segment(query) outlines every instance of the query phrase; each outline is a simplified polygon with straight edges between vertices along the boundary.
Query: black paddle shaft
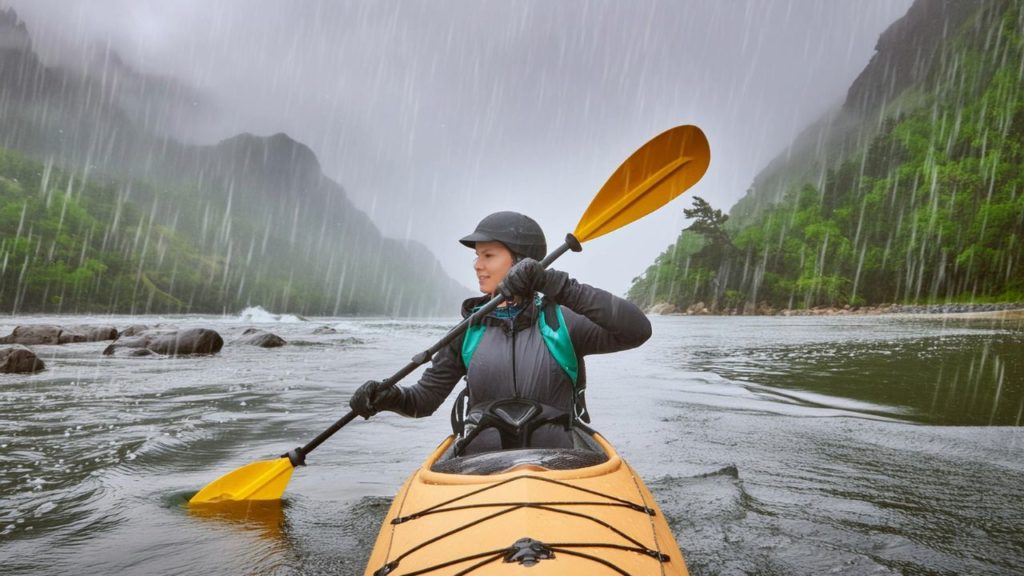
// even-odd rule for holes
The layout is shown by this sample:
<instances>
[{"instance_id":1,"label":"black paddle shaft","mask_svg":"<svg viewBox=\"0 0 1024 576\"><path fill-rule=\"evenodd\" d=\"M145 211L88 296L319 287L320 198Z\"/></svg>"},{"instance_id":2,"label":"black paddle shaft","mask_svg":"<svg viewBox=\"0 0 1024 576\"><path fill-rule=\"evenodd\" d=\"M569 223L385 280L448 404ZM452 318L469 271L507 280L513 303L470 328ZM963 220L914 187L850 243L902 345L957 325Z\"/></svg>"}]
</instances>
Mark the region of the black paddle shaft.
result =
<instances>
[{"instance_id":1,"label":"black paddle shaft","mask_svg":"<svg viewBox=\"0 0 1024 576\"><path fill-rule=\"evenodd\" d=\"M393 386L422 365L426 363L438 352L465 332L470 325L477 323L484 317L497 308L506 298L499 293L480 309L465 319L453 328L442 338L428 349L415 355L408 364L390 377L382 381L387 386ZM331 426L304 446L294 449L286 454L293 466L305 465L305 456L358 416L354 411L350 411ZM546 268L567 251L581 252L582 247L579 241L571 234L566 234L565 243L545 257L540 263L542 268Z\"/></svg>"}]
</instances>

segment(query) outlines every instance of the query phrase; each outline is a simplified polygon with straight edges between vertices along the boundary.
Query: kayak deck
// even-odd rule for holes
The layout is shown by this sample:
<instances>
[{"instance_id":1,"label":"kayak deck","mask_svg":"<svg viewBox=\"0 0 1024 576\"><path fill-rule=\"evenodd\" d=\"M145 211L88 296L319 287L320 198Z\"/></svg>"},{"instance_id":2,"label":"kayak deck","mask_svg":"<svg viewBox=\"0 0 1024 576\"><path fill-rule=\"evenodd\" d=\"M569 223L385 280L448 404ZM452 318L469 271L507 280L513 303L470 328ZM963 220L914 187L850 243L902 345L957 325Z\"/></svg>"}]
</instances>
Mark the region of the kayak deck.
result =
<instances>
[{"instance_id":1,"label":"kayak deck","mask_svg":"<svg viewBox=\"0 0 1024 576\"><path fill-rule=\"evenodd\" d=\"M448 437L400 489L385 520L365 571L368 576L464 575L520 575L527 566L529 575L566 574L687 575L683 557L662 514L644 484L603 438L595 433L590 439L600 452L581 450L525 449L463 458L456 466L446 458L454 438Z\"/></svg>"}]
</instances>

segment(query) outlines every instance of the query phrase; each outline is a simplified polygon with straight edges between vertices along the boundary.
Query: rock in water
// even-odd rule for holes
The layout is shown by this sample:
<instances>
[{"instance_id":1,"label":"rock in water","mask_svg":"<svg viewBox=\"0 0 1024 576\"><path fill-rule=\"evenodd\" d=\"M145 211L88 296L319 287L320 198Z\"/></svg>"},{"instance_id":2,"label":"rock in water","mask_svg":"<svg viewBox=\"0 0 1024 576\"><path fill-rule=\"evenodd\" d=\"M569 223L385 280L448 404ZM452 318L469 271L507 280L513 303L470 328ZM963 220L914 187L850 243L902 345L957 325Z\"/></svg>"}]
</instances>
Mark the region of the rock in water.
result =
<instances>
[{"instance_id":1,"label":"rock in water","mask_svg":"<svg viewBox=\"0 0 1024 576\"><path fill-rule=\"evenodd\" d=\"M11 334L0 339L0 343L9 344L38 345L62 344L84 342L91 342L116 339L118 334L116 329L112 326L72 326L64 327L53 325L20 325L15 327Z\"/></svg>"},{"instance_id":2,"label":"rock in water","mask_svg":"<svg viewBox=\"0 0 1024 576\"><path fill-rule=\"evenodd\" d=\"M173 355L206 354L215 354L221 350L224 343L222 337L214 330L199 328L180 331L174 334L166 335L154 339L146 348L158 353Z\"/></svg>"},{"instance_id":3,"label":"rock in water","mask_svg":"<svg viewBox=\"0 0 1024 576\"><path fill-rule=\"evenodd\" d=\"M244 331L241 338L235 341L236 344L244 344L268 348L284 346L287 342L275 334L254 328L249 328Z\"/></svg>"},{"instance_id":4,"label":"rock in water","mask_svg":"<svg viewBox=\"0 0 1024 576\"><path fill-rule=\"evenodd\" d=\"M71 326L63 328L59 338L59 344L78 342L92 342L110 340L115 340L118 336L118 332L116 328L112 326Z\"/></svg>"},{"instance_id":5,"label":"rock in water","mask_svg":"<svg viewBox=\"0 0 1024 576\"><path fill-rule=\"evenodd\" d=\"M171 355L213 354L220 351L223 346L223 339L216 331L203 328L196 328L177 331L143 332L131 337L118 339L104 350L103 355L112 355L122 349L146 349L160 354Z\"/></svg>"},{"instance_id":6,"label":"rock in water","mask_svg":"<svg viewBox=\"0 0 1024 576\"><path fill-rule=\"evenodd\" d=\"M62 331L60 327L53 325L32 325L22 326L20 325L15 327L11 334L1 339L0 343L9 344L41 345L52 344L59 344L60 335Z\"/></svg>"},{"instance_id":7,"label":"rock in water","mask_svg":"<svg viewBox=\"0 0 1024 576\"><path fill-rule=\"evenodd\" d=\"M135 324L129 326L119 334L119 337L126 337L135 336L145 332L153 330L155 328L159 327L159 325L153 326L139 324Z\"/></svg>"},{"instance_id":8,"label":"rock in water","mask_svg":"<svg viewBox=\"0 0 1024 576\"><path fill-rule=\"evenodd\" d=\"M7 373L32 373L44 370L45 366L42 360L37 357L34 352L23 346L17 345L11 347L0 349L0 372Z\"/></svg>"}]
</instances>

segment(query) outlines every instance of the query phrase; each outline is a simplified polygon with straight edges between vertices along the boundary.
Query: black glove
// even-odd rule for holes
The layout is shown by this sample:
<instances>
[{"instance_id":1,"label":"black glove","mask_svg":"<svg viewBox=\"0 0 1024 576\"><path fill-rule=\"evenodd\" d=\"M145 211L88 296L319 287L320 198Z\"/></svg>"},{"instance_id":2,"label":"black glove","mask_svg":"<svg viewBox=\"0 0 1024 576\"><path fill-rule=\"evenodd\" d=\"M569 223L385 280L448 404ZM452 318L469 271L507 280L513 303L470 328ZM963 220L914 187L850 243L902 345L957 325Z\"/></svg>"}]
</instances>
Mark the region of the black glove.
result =
<instances>
[{"instance_id":1,"label":"black glove","mask_svg":"<svg viewBox=\"0 0 1024 576\"><path fill-rule=\"evenodd\" d=\"M383 410L396 410L402 405L404 397L402 390L396 386L387 386L381 381L369 380L359 387L353 394L349 403L351 409L358 415L366 419Z\"/></svg>"},{"instance_id":2,"label":"black glove","mask_svg":"<svg viewBox=\"0 0 1024 576\"><path fill-rule=\"evenodd\" d=\"M539 262L531 258L524 258L512 267L497 288L508 300L517 297L521 300L526 300L532 298L534 292L541 292L550 300L557 301L559 295L568 281L568 274L560 271L542 268Z\"/></svg>"}]
</instances>

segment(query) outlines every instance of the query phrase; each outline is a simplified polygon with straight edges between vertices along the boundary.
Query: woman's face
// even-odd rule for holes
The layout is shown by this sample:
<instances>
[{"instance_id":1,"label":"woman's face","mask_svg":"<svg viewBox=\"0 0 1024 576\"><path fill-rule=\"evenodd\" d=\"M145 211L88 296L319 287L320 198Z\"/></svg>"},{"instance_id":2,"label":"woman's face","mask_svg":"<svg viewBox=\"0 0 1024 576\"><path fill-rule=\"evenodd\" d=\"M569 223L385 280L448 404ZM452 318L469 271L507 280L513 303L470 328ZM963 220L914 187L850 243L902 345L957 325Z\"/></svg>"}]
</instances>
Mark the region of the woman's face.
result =
<instances>
[{"instance_id":1,"label":"woman's face","mask_svg":"<svg viewBox=\"0 0 1024 576\"><path fill-rule=\"evenodd\" d=\"M474 262L474 270L478 279L480 292L487 294L494 294L499 284L513 265L513 255L501 242L475 242L475 249L477 257Z\"/></svg>"}]
</instances>

